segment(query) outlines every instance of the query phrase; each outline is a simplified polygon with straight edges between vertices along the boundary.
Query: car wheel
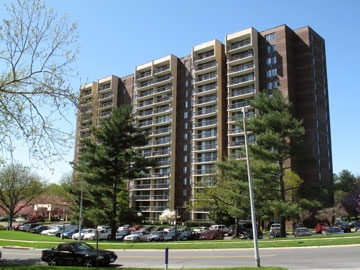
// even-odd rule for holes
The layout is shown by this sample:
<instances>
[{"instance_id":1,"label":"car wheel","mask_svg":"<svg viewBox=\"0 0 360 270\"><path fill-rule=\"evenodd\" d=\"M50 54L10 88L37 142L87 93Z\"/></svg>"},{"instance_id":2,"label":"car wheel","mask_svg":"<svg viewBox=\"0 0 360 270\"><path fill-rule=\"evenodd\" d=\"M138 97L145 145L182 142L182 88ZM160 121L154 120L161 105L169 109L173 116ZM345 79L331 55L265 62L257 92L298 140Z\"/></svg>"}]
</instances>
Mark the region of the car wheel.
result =
<instances>
[{"instance_id":1,"label":"car wheel","mask_svg":"<svg viewBox=\"0 0 360 270\"><path fill-rule=\"evenodd\" d=\"M56 264L56 260L54 256L49 256L47 260L48 265L51 266L55 266Z\"/></svg>"},{"instance_id":2,"label":"car wheel","mask_svg":"<svg viewBox=\"0 0 360 270\"><path fill-rule=\"evenodd\" d=\"M92 267L93 265L92 259L90 258L85 258L83 261L83 265L87 267Z\"/></svg>"},{"instance_id":3,"label":"car wheel","mask_svg":"<svg viewBox=\"0 0 360 270\"><path fill-rule=\"evenodd\" d=\"M140 242L140 239L138 238L135 239L136 242Z\"/></svg>"}]
</instances>

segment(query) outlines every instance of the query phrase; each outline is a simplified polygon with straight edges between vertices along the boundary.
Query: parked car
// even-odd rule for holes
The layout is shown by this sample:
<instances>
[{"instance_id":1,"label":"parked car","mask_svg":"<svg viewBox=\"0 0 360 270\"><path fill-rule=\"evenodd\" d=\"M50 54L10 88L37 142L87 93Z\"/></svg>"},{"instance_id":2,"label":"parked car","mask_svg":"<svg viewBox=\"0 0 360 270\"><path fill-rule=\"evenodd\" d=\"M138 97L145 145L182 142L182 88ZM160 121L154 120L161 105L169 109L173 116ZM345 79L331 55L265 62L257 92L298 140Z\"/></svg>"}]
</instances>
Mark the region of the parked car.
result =
<instances>
[{"instance_id":1,"label":"parked car","mask_svg":"<svg viewBox=\"0 0 360 270\"><path fill-rule=\"evenodd\" d=\"M249 228L247 229L239 235L239 238L244 239L253 239L253 229L251 228ZM259 239L263 239L263 235L262 231L258 229L257 232L257 238Z\"/></svg>"},{"instance_id":2,"label":"parked car","mask_svg":"<svg viewBox=\"0 0 360 270\"><path fill-rule=\"evenodd\" d=\"M162 231L153 231L155 232L151 232L148 238L148 241L163 241L164 239L164 237L166 233Z\"/></svg>"},{"instance_id":3,"label":"parked car","mask_svg":"<svg viewBox=\"0 0 360 270\"><path fill-rule=\"evenodd\" d=\"M29 232L30 230L31 229L41 224L35 223L25 223L21 225L20 225L18 229L18 230L22 231Z\"/></svg>"},{"instance_id":4,"label":"parked car","mask_svg":"<svg viewBox=\"0 0 360 270\"><path fill-rule=\"evenodd\" d=\"M45 235L54 236L58 235L59 237L61 233L65 231L69 228L73 228L73 225L66 224L64 225L55 225L50 228L50 229L42 231L40 234Z\"/></svg>"},{"instance_id":5,"label":"parked car","mask_svg":"<svg viewBox=\"0 0 360 270\"><path fill-rule=\"evenodd\" d=\"M269 234L269 238L274 237L280 237L281 235L281 224L279 223L273 223L272 225L271 223Z\"/></svg>"},{"instance_id":6,"label":"parked car","mask_svg":"<svg viewBox=\"0 0 360 270\"><path fill-rule=\"evenodd\" d=\"M164 235L164 241L173 241L177 240L177 238L180 234L180 232L178 231L172 230L168 232Z\"/></svg>"},{"instance_id":7,"label":"parked car","mask_svg":"<svg viewBox=\"0 0 360 270\"><path fill-rule=\"evenodd\" d=\"M329 227L325 228L322 232L323 235L338 234L342 234L344 233L339 227L335 226L331 227Z\"/></svg>"},{"instance_id":8,"label":"parked car","mask_svg":"<svg viewBox=\"0 0 360 270\"><path fill-rule=\"evenodd\" d=\"M124 241L134 241L132 242L148 241L148 236L149 238L150 232L148 231L135 231L131 233L131 234L124 237Z\"/></svg>"},{"instance_id":9,"label":"parked car","mask_svg":"<svg viewBox=\"0 0 360 270\"><path fill-rule=\"evenodd\" d=\"M61 234L60 235L61 238L72 239L72 235L79 232L79 229L77 228L74 228L70 229Z\"/></svg>"},{"instance_id":10,"label":"parked car","mask_svg":"<svg viewBox=\"0 0 360 270\"><path fill-rule=\"evenodd\" d=\"M201 234L193 231L185 230L187 231L183 231L178 237L178 240L184 241L187 240L198 240L200 238Z\"/></svg>"},{"instance_id":11,"label":"parked car","mask_svg":"<svg viewBox=\"0 0 360 270\"><path fill-rule=\"evenodd\" d=\"M312 236L312 234L310 230L306 227L297 227L294 232L294 236L296 237L307 236Z\"/></svg>"},{"instance_id":12,"label":"parked car","mask_svg":"<svg viewBox=\"0 0 360 270\"><path fill-rule=\"evenodd\" d=\"M318 233L322 233L322 232L324 229L329 227L330 226L326 223L322 222L321 223L317 223L317 225L315 227L315 232Z\"/></svg>"},{"instance_id":13,"label":"parked car","mask_svg":"<svg viewBox=\"0 0 360 270\"><path fill-rule=\"evenodd\" d=\"M35 227L30 229L29 232L34 233L38 233L39 235L42 231L50 229L51 227L47 225L39 225Z\"/></svg>"},{"instance_id":14,"label":"parked car","mask_svg":"<svg viewBox=\"0 0 360 270\"><path fill-rule=\"evenodd\" d=\"M193 229L194 232L201 233L204 231L209 229L210 228L203 226L199 226L201 227L197 227Z\"/></svg>"},{"instance_id":15,"label":"parked car","mask_svg":"<svg viewBox=\"0 0 360 270\"><path fill-rule=\"evenodd\" d=\"M126 224L124 225L122 225L118 227L117 231L129 230L130 229L130 225Z\"/></svg>"},{"instance_id":16,"label":"parked car","mask_svg":"<svg viewBox=\"0 0 360 270\"><path fill-rule=\"evenodd\" d=\"M17 222L25 222L25 218L23 217L18 217L14 220Z\"/></svg>"},{"instance_id":17,"label":"parked car","mask_svg":"<svg viewBox=\"0 0 360 270\"><path fill-rule=\"evenodd\" d=\"M344 233L349 233L351 232L351 228L349 223L345 221L342 221L338 222L334 225L337 226L342 230L343 230Z\"/></svg>"},{"instance_id":18,"label":"parked car","mask_svg":"<svg viewBox=\"0 0 360 270\"><path fill-rule=\"evenodd\" d=\"M353 224L353 228L354 227L356 233L360 228L360 220L357 220L359 221L355 221Z\"/></svg>"},{"instance_id":19,"label":"parked car","mask_svg":"<svg viewBox=\"0 0 360 270\"><path fill-rule=\"evenodd\" d=\"M132 233L128 230L122 230L117 232L116 231L115 239L121 241L123 241L125 236L129 235Z\"/></svg>"},{"instance_id":20,"label":"parked car","mask_svg":"<svg viewBox=\"0 0 360 270\"><path fill-rule=\"evenodd\" d=\"M98 235L97 238L99 240L105 240L110 239L111 235L111 231L106 229L100 229L102 230L98 230L91 232L86 233L83 238L85 240L96 240L96 234Z\"/></svg>"},{"instance_id":21,"label":"parked car","mask_svg":"<svg viewBox=\"0 0 360 270\"><path fill-rule=\"evenodd\" d=\"M69 242L60 244L55 248L42 250L41 257L41 261L47 262L49 266L62 265L77 265L91 267L96 266L97 262L101 265L106 266L113 262L117 259L117 255L113 251L105 250L98 250L90 245L83 242Z\"/></svg>"},{"instance_id":22,"label":"parked car","mask_svg":"<svg viewBox=\"0 0 360 270\"><path fill-rule=\"evenodd\" d=\"M224 232L226 231L226 226L224 225L211 225L209 229L210 230L220 230Z\"/></svg>"},{"instance_id":23,"label":"parked car","mask_svg":"<svg viewBox=\"0 0 360 270\"><path fill-rule=\"evenodd\" d=\"M90 233L95 231L97 229L88 228L90 229L82 229L81 232L81 239L83 239L83 238L86 233ZM75 240L79 240L80 234L78 231L76 234L75 232L72 236L72 239Z\"/></svg>"},{"instance_id":24,"label":"parked car","mask_svg":"<svg viewBox=\"0 0 360 270\"><path fill-rule=\"evenodd\" d=\"M200 238L202 240L223 240L224 238L224 232L223 232L220 230L207 230L203 232L202 231Z\"/></svg>"}]
</instances>

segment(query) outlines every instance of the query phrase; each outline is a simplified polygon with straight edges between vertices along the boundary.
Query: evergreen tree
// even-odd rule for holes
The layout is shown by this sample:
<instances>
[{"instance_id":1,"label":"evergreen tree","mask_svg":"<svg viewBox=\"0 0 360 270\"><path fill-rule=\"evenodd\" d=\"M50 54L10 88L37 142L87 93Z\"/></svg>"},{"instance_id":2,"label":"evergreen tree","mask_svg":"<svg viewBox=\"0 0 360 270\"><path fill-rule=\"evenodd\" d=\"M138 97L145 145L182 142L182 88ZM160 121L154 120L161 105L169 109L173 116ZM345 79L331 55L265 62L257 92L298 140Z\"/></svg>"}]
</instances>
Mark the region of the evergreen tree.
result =
<instances>
[{"instance_id":1,"label":"evergreen tree","mask_svg":"<svg viewBox=\"0 0 360 270\"><path fill-rule=\"evenodd\" d=\"M259 115L247 120L247 127L255 135L256 143L250 145L250 159L256 216L265 219L272 219L274 215L282 221L282 235L285 236L285 220L290 217L302 223L307 210L319 203L315 201L310 201L299 196L298 191L303 181L297 174L284 166L289 157L294 158L299 146L303 145L302 137L304 133L301 120L294 119L291 115L291 104L277 91L273 91L270 96L267 92L262 93L250 104L259 111ZM209 213L219 220L219 215L230 215L234 220L243 219L250 219L250 210L249 187L247 169L245 160L234 160L231 159L217 163L217 176L215 185L197 190L197 207L209 207ZM237 124L242 128L242 121ZM213 203L209 204L210 199Z\"/></svg>"},{"instance_id":2,"label":"evergreen tree","mask_svg":"<svg viewBox=\"0 0 360 270\"><path fill-rule=\"evenodd\" d=\"M95 216L99 216L106 221L106 217L110 217L110 223L112 231L112 238L115 239L116 227L116 220L118 216L117 205L117 200L119 192L125 189L126 180L136 178L142 174L147 166L153 166L152 160L145 158L138 149L138 147L146 145L148 138L141 130L133 125L131 114L132 106L121 106L115 109L109 119L102 122L100 127L96 127L92 128L92 137L81 141L81 152L75 168L79 173L88 187L88 191L93 198L88 198L83 208L91 209Z\"/></svg>"},{"instance_id":3,"label":"evergreen tree","mask_svg":"<svg viewBox=\"0 0 360 270\"><path fill-rule=\"evenodd\" d=\"M290 204L292 197L287 191L285 176L286 164L290 157L295 158L299 154L299 150L304 146L304 141L303 136L305 132L302 121L293 117L291 113L292 107L290 102L277 89L270 92L261 92L257 98L249 103L259 112L255 117L247 119L247 127L255 136L255 143L249 145L250 150L253 159L260 160L266 164L272 169L271 178L267 179L267 187L271 186L273 191L270 205L279 217L281 222L281 235L286 237L285 222L288 217L298 210L296 204Z\"/></svg>"}]
</instances>

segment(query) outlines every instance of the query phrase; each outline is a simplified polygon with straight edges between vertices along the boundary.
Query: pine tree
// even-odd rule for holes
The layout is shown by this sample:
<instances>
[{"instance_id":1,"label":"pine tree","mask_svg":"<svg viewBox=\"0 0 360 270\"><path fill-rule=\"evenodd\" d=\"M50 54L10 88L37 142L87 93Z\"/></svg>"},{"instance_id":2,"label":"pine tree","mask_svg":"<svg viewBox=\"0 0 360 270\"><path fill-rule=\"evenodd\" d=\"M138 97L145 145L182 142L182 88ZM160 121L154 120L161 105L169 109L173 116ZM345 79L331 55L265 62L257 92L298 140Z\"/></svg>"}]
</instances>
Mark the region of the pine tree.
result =
<instances>
[{"instance_id":1,"label":"pine tree","mask_svg":"<svg viewBox=\"0 0 360 270\"><path fill-rule=\"evenodd\" d=\"M141 130L133 125L131 114L131 106L124 105L114 110L110 118L102 123L100 127L96 127L92 128L91 137L81 141L81 152L75 168L81 175L85 183L89 185L88 189L92 196L92 202L88 199L88 203L96 210L98 215L106 215L110 216L110 223L112 231L112 238L115 239L116 225L116 220L118 215L117 208L117 199L119 192L125 189L125 184L127 180L135 178L141 175L147 166L153 166L153 161L144 157L138 149L138 147L146 145L148 138Z\"/></svg>"}]
</instances>

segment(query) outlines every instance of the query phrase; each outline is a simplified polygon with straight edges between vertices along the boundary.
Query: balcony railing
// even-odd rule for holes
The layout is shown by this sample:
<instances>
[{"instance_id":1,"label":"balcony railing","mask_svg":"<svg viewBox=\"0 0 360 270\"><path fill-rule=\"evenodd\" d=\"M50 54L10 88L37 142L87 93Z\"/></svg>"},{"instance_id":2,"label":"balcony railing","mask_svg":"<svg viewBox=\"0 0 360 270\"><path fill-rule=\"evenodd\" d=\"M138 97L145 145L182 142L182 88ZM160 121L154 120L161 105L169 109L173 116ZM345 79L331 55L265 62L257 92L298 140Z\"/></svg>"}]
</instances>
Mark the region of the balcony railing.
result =
<instances>
[{"instance_id":1,"label":"balcony railing","mask_svg":"<svg viewBox=\"0 0 360 270\"><path fill-rule=\"evenodd\" d=\"M251 45L251 40L250 38L248 39L237 42L234 43L227 47L227 49L228 51L233 50L239 48L245 47L246 46Z\"/></svg>"}]
</instances>

